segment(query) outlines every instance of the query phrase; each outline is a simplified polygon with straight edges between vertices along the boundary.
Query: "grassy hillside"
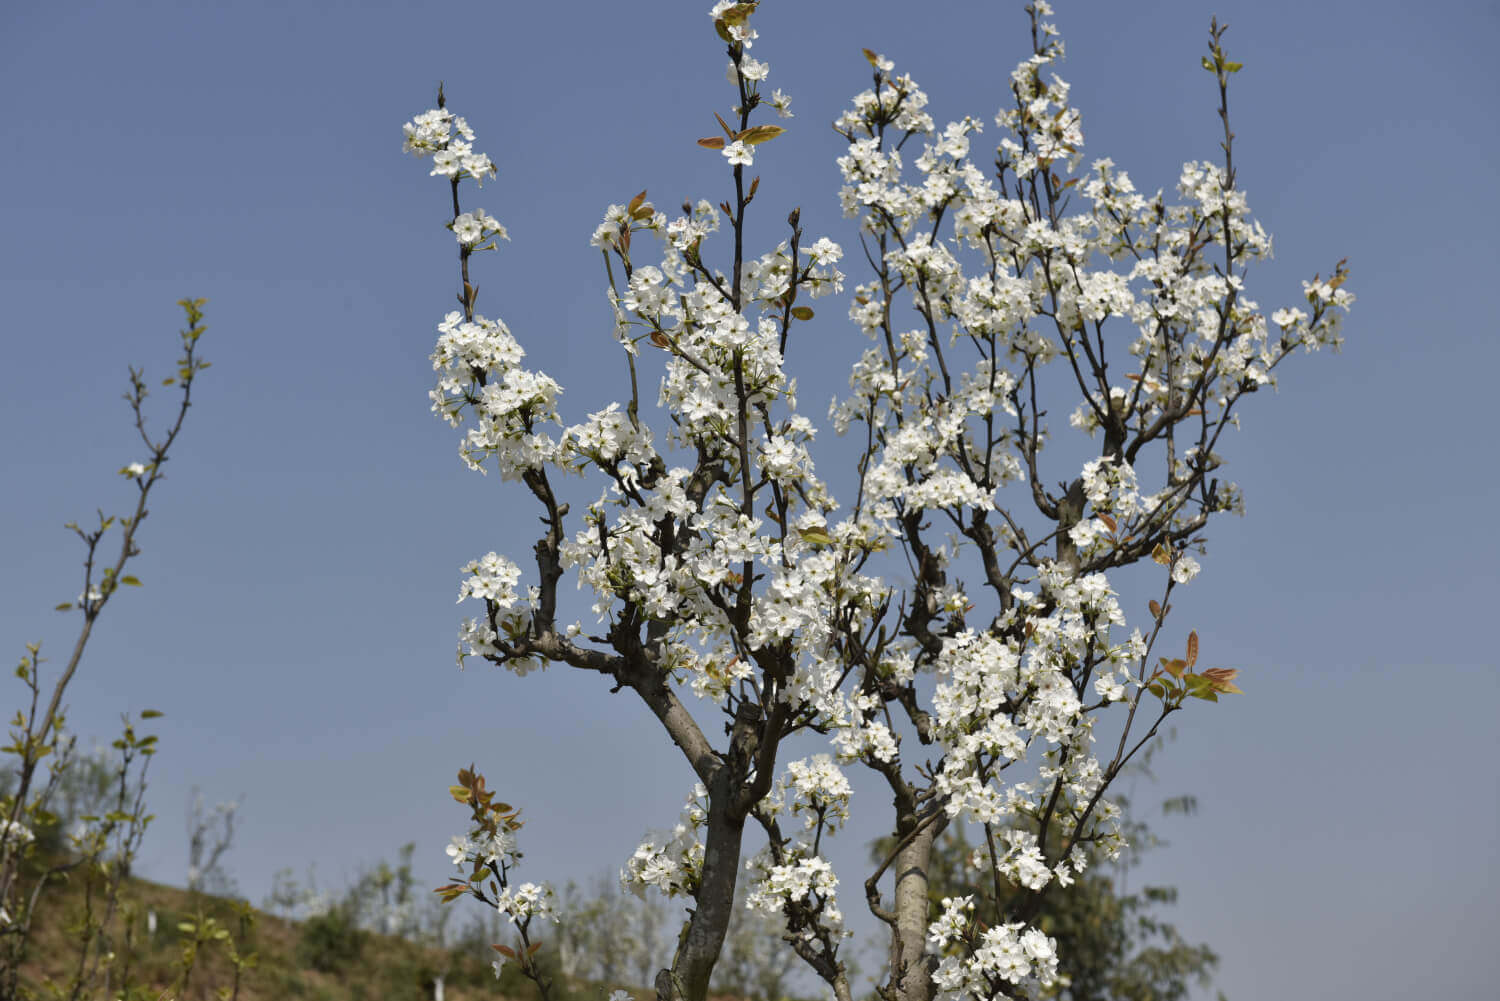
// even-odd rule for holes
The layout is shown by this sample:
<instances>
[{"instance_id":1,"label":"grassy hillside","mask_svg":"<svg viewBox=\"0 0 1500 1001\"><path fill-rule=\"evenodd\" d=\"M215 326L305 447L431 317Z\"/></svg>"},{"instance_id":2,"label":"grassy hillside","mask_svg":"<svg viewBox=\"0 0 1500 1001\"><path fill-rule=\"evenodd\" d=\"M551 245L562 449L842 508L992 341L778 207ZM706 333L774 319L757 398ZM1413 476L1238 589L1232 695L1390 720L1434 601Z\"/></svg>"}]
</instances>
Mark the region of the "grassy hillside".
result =
<instances>
[{"instance_id":1,"label":"grassy hillside","mask_svg":"<svg viewBox=\"0 0 1500 1001\"><path fill-rule=\"evenodd\" d=\"M508 967L497 984L482 942L451 949L421 946L405 939L356 930L335 913L303 922L288 921L229 900L128 877L120 895L126 904L109 924L115 959L110 965L109 1001L126 992L128 997L170 1001L206 1001L236 997L238 1001L378 1001L424 1001L433 997L433 978L444 975L446 1001L507 997L532 1001L537 989ZM69 932L83 914L84 890L81 880L50 884L37 915L29 961L22 966L22 981L39 999L53 996L46 984L67 982L77 963L76 935ZM197 949L183 987L184 956L197 936L183 925L209 927L208 918L229 934ZM583 984L562 985L559 977L553 1001L598 1001L599 989ZM254 963L245 967L236 993L231 946L242 956L255 955ZM156 916L155 934L148 932L148 914Z\"/></svg>"}]
</instances>

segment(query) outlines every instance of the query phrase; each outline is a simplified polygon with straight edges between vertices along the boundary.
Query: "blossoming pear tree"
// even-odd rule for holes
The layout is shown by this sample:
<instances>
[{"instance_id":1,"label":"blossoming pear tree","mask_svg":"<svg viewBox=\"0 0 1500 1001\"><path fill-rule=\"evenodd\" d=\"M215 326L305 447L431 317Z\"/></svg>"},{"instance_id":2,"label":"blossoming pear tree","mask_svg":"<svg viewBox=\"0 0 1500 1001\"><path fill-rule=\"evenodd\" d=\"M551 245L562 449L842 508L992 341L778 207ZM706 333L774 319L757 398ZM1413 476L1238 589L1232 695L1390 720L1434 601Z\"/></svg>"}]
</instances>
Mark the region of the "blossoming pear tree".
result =
<instances>
[{"instance_id":1,"label":"blossoming pear tree","mask_svg":"<svg viewBox=\"0 0 1500 1001\"><path fill-rule=\"evenodd\" d=\"M524 348L503 322L478 314L470 261L507 236L499 221L459 197L497 170L444 100L405 126L405 146L448 182L460 267L460 306L439 324L433 409L462 432L463 461L522 485L542 513L529 570L494 551L465 566L460 596L483 606L460 630L460 659L478 656L522 675L545 663L565 664L645 703L697 777L674 835L646 840L625 864L623 883L690 901L675 957L654 983L660 1001L702 1001L723 943L739 878L751 879L748 906L780 916L786 942L842 1001L850 1000L843 887L826 857L826 842L849 822L850 768L869 769L892 795L888 829L890 852L863 877L863 904L889 931L886 1001L1037 996L1055 985L1055 943L1032 922L1044 893L1066 893L1092 847L1118 851L1117 810L1105 796L1113 779L1184 701L1238 692L1233 668L1199 668L1199 637L1168 625L1173 591L1193 580L1210 516L1243 509L1237 486L1219 477L1222 433L1294 350L1338 346L1346 267L1303 284L1303 304L1266 314L1247 294L1247 272L1272 246L1238 186L1226 95L1234 64L1214 23L1204 64L1217 88L1224 137L1217 158L1184 165L1174 198L1143 192L1108 158L1084 164L1081 118L1054 69L1064 51L1046 2L1029 5L1031 50L1011 74L991 144L974 117L936 127L918 84L866 49L872 81L834 125L847 142L840 203L856 224L868 274L850 290L849 318L869 341L826 419L847 447L837 455L840 497L814 466L815 423L799 406L793 370L812 302L844 293L841 246L805 235L795 208L777 245L757 254L746 243L746 217L760 209L755 161L792 111L752 51L757 3L716 3L709 14L730 61L731 105L700 145L721 154L732 193L667 215L641 195L609 208L592 241L603 251L624 396L564 417L558 382L526 365ZM439 892L482 899L516 924L517 946L495 946L548 990L533 957L554 899L546 885L513 883L518 815L467 768L452 792L471 809L472 828L449 848L465 877ZM951 899L929 914L927 873L934 840L949 824L969 824L981 838L971 863L998 892ZM1159 586L1132 628L1107 572L1156 562ZM558 585L573 577L594 596L590 621L560 621ZM829 752L784 762L781 751L795 735L826 737ZM1109 713L1118 732L1096 751L1096 726ZM746 861L746 827L766 843Z\"/></svg>"}]
</instances>

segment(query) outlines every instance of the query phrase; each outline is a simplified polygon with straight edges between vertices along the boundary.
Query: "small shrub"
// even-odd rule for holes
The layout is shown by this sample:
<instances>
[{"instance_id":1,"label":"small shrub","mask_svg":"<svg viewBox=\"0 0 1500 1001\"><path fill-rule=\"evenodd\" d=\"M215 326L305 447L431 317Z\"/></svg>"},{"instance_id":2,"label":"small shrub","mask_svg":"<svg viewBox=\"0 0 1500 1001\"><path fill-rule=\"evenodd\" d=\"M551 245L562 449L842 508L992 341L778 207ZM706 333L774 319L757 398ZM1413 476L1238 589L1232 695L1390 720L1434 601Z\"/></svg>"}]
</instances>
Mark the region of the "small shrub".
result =
<instances>
[{"instance_id":1,"label":"small shrub","mask_svg":"<svg viewBox=\"0 0 1500 1001\"><path fill-rule=\"evenodd\" d=\"M337 907L304 921L297 952L303 963L321 972L335 973L358 958L362 951L366 934L358 925L353 915L343 908Z\"/></svg>"}]
</instances>

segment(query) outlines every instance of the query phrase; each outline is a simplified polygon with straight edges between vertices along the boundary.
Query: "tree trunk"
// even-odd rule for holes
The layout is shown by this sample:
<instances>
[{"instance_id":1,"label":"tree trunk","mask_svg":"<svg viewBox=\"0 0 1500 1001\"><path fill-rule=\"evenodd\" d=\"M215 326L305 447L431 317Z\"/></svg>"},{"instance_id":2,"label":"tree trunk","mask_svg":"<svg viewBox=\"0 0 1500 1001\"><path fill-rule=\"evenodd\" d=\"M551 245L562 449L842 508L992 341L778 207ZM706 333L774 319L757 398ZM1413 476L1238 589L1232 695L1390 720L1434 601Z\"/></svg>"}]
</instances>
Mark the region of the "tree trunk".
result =
<instances>
[{"instance_id":1,"label":"tree trunk","mask_svg":"<svg viewBox=\"0 0 1500 1001\"><path fill-rule=\"evenodd\" d=\"M890 988L892 1001L931 1001L933 994L932 973L935 965L934 958L925 955L929 905L928 895L930 859L938 825L929 825L915 836L898 854L894 864L896 926L892 931Z\"/></svg>"},{"instance_id":2,"label":"tree trunk","mask_svg":"<svg viewBox=\"0 0 1500 1001\"><path fill-rule=\"evenodd\" d=\"M714 785L725 787L710 789L703 873L694 910L681 938L670 970L661 970L657 975L655 985L658 1001L705 1001L712 972L720 956L733 910L745 818L734 814L731 768L723 768Z\"/></svg>"}]
</instances>

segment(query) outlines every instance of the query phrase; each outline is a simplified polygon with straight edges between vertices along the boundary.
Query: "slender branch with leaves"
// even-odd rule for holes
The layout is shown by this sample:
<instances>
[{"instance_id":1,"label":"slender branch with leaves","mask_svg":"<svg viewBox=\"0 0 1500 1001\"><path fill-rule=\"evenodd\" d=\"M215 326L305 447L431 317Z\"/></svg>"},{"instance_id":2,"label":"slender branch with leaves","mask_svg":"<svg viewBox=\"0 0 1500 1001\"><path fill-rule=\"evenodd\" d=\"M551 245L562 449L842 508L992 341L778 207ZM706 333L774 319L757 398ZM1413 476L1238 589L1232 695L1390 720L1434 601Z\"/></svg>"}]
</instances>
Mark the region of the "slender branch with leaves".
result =
<instances>
[{"instance_id":1,"label":"slender branch with leaves","mask_svg":"<svg viewBox=\"0 0 1500 1001\"><path fill-rule=\"evenodd\" d=\"M28 959L35 917L48 886L63 878L83 880L82 905L68 926L76 952L63 981L50 984L52 994L72 1000L111 992L111 926L120 906L120 888L152 819L144 804L146 775L158 738L139 732L137 719L125 715L121 735L115 740L108 810L78 817L78 826L59 839L51 800L78 761L75 738L66 732L66 694L82 662L96 622L122 587L142 584L128 567L142 553L137 536L149 512L148 503L183 429L197 378L210 364L199 357L198 343L204 331L201 299L183 299L188 327L180 332L182 352L173 375L162 381L178 395L177 406L163 432L151 432L146 415L147 381L143 371L131 367L126 399L140 444L141 457L118 470L134 486L134 504L125 515L107 515L100 509L94 528L66 525L84 544L80 595L56 608L78 614L81 623L68 658L55 678L48 680L40 642L30 643L14 674L27 691L23 706L10 721L9 742L0 751L12 757L11 772L0 800L0 1001L30 997L34 991L21 982L21 969ZM139 713L139 722L160 716L154 709Z\"/></svg>"}]
</instances>

